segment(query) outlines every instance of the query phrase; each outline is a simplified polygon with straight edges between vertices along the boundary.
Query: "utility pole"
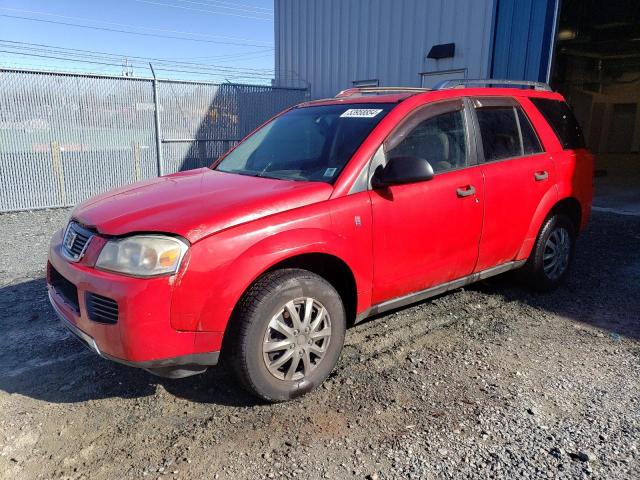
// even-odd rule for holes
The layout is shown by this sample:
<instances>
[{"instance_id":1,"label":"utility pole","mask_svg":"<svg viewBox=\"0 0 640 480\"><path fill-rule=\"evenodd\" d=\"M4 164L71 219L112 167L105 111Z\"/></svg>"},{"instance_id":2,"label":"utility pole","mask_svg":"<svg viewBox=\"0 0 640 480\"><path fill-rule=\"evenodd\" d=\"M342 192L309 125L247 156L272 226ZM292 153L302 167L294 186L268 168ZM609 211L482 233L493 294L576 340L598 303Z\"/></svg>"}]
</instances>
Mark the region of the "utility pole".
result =
<instances>
[{"instance_id":1,"label":"utility pole","mask_svg":"<svg viewBox=\"0 0 640 480\"><path fill-rule=\"evenodd\" d=\"M128 59L124 57L122 64L123 64L122 69L122 76L129 77L133 77L133 66L128 65Z\"/></svg>"}]
</instances>

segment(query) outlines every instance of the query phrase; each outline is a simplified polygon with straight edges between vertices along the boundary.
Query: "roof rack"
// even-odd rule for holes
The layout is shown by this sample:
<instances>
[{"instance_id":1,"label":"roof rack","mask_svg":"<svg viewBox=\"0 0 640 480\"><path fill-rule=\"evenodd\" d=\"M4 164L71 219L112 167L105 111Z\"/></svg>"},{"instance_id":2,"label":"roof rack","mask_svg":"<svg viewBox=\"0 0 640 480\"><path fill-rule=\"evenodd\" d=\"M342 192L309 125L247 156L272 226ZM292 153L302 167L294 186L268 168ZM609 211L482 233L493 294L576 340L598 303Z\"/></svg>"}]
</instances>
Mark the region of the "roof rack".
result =
<instances>
[{"instance_id":1,"label":"roof rack","mask_svg":"<svg viewBox=\"0 0 640 480\"><path fill-rule=\"evenodd\" d=\"M400 93L421 93L430 91L432 90L427 88L407 87L356 87L343 90L336 95L335 98L341 98L355 96L374 95Z\"/></svg>"},{"instance_id":2,"label":"roof rack","mask_svg":"<svg viewBox=\"0 0 640 480\"><path fill-rule=\"evenodd\" d=\"M451 88L462 88L472 86L478 86L482 87L495 86L518 87L528 87L535 90L544 91L552 91L551 87L547 84L542 82L532 81L507 80L499 79L453 79L451 80L445 80L437 84L434 88L435 90L439 90Z\"/></svg>"}]
</instances>

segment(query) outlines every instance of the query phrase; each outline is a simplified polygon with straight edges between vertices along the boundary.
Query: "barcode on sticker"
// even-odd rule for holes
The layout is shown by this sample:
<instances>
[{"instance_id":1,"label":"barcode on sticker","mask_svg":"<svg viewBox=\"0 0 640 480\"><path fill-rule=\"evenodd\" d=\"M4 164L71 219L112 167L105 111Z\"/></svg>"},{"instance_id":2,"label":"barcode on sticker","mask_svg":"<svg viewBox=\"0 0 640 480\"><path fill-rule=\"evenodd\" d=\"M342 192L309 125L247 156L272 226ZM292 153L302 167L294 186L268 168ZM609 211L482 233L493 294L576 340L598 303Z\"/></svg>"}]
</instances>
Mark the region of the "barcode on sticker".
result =
<instances>
[{"instance_id":1,"label":"barcode on sticker","mask_svg":"<svg viewBox=\"0 0 640 480\"><path fill-rule=\"evenodd\" d=\"M340 115L341 118L373 118L383 111L382 109L349 109Z\"/></svg>"}]
</instances>

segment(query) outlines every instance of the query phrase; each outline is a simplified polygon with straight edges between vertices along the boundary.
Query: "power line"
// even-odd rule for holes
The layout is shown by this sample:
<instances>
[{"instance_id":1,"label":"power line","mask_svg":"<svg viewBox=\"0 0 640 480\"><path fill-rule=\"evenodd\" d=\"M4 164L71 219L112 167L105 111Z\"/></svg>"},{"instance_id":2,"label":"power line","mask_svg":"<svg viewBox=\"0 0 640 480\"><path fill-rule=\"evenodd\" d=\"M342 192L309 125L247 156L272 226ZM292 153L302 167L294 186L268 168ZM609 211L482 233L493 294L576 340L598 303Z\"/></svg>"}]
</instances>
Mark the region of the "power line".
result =
<instances>
[{"instance_id":1,"label":"power line","mask_svg":"<svg viewBox=\"0 0 640 480\"><path fill-rule=\"evenodd\" d=\"M246 43L228 42L217 41L204 39L175 36L156 34L144 32L139 32L102 27L92 26L73 23L41 19L4 14L0 14L0 17L2 17L18 19L53 24L89 29L128 34L143 36L191 41L205 43L244 46L250 46L259 47L264 45Z\"/></svg>"},{"instance_id":2,"label":"power line","mask_svg":"<svg viewBox=\"0 0 640 480\"><path fill-rule=\"evenodd\" d=\"M66 51L104 55L114 56L122 58L122 57L139 58L146 61L164 61L172 63L189 63L195 65L202 65L212 67L221 67L236 68L225 65L216 65L208 63L196 62L186 62L187 59L181 60L180 57L176 58L156 57L149 57L132 55L127 53L121 53L107 52L95 50L90 50L79 48L65 47L61 47L57 45L50 45L43 43L21 42L14 40L10 40L0 39L0 42L10 44L16 48L38 47L46 49ZM223 55L226 57L235 58L243 54L239 53L235 54ZM246 67L252 70L272 70L269 68L256 68ZM214 57L200 57L203 58L216 58ZM261 53L265 52L257 52Z\"/></svg>"},{"instance_id":3,"label":"power line","mask_svg":"<svg viewBox=\"0 0 640 480\"><path fill-rule=\"evenodd\" d=\"M173 0L180 2L210 7L227 9L240 11L246 13L253 13L261 15L273 15L273 10L264 7L250 6L246 6L244 7L236 3L234 6L225 6L226 2L206 2L191 0Z\"/></svg>"},{"instance_id":4,"label":"power line","mask_svg":"<svg viewBox=\"0 0 640 480\"><path fill-rule=\"evenodd\" d=\"M207 4L220 4L231 5L239 7L245 7L251 9L255 9L264 10L269 12L273 12L273 8L263 7L259 6L245 3L231 2L220 0L200 0L203 1ZM189 1L187 0L176 0L179 1Z\"/></svg>"},{"instance_id":5,"label":"power line","mask_svg":"<svg viewBox=\"0 0 640 480\"><path fill-rule=\"evenodd\" d=\"M233 70L251 72L271 73L273 70L269 68L236 67L197 62L190 62L154 57L135 56L135 55L90 50L56 46L43 44L13 41L0 39L0 43L4 43L6 47L16 49L23 49L28 51L49 52L74 56L87 57L95 58L96 55L106 57L115 57L119 59L127 58L143 60L145 63L152 62L157 62L161 63L183 65L215 69Z\"/></svg>"},{"instance_id":6,"label":"power line","mask_svg":"<svg viewBox=\"0 0 640 480\"><path fill-rule=\"evenodd\" d=\"M197 8L178 5L157 2L149 0L132 0L139 3L144 3L159 6L174 8L211 14L219 14L239 17L244 18L260 20L266 20L268 21L274 19L270 16L255 16L245 15L227 12L212 11L212 10Z\"/></svg>"},{"instance_id":7,"label":"power line","mask_svg":"<svg viewBox=\"0 0 640 480\"><path fill-rule=\"evenodd\" d=\"M201 33L176 30L164 29L112 22L81 17L62 15L49 12L19 9L8 7L0 7L0 10L3 10L22 13L47 16L77 21L98 23L112 26L130 28L135 28L145 30L150 30L165 33L189 35L218 39L242 42L255 42L255 40L243 38L207 34ZM273 44L266 42L260 42L262 45L252 45L250 46L263 47L271 47Z\"/></svg>"},{"instance_id":8,"label":"power line","mask_svg":"<svg viewBox=\"0 0 640 480\"><path fill-rule=\"evenodd\" d=\"M268 49L259 51L246 52L235 54L230 54L211 56L204 56L182 57L162 57L163 59L168 60L196 60L200 59L205 60L221 60L234 59L239 58L244 59L261 58L269 56L273 56L273 47Z\"/></svg>"},{"instance_id":9,"label":"power line","mask_svg":"<svg viewBox=\"0 0 640 480\"><path fill-rule=\"evenodd\" d=\"M89 50L71 49L43 46L36 44L16 45L12 42L0 41L0 46L6 49L11 49L12 53L19 54L25 52L34 52L59 56L63 55L67 58L94 59L112 61L120 61L124 59L139 60L145 64L151 61L169 65L179 65L212 70L235 71L239 71L261 73L265 73L271 71L268 69L262 69L246 68L222 65L216 65L197 62L189 62L166 60L159 58L153 58L122 54L114 54L106 52L100 52Z\"/></svg>"},{"instance_id":10,"label":"power line","mask_svg":"<svg viewBox=\"0 0 640 480\"><path fill-rule=\"evenodd\" d=\"M60 72L60 66L57 65L39 62L29 62L22 59L14 61L14 60L9 59L2 62L2 68L10 68L18 70L23 69L35 69L51 72ZM87 69L79 66L71 65L64 65L64 73L71 73L88 74ZM98 74L106 73L113 67L104 66L100 67L96 66L97 67L92 67L92 71L89 73Z\"/></svg>"},{"instance_id":11,"label":"power line","mask_svg":"<svg viewBox=\"0 0 640 480\"><path fill-rule=\"evenodd\" d=\"M221 72L216 75L205 71L198 71L170 68L160 67L155 69L160 71L206 75L208 74L212 76L232 78L236 79L243 78L269 80L272 76L256 75L248 75L230 74L227 72ZM0 53L15 54L23 55L33 57L59 60L109 66L122 67L122 63L117 63L101 62L93 60L82 60L63 57L59 57L51 55L44 55L32 53L18 53L4 50L0 50ZM146 64L141 63L136 66L141 67Z\"/></svg>"},{"instance_id":12,"label":"power line","mask_svg":"<svg viewBox=\"0 0 640 480\"><path fill-rule=\"evenodd\" d=\"M99 56L86 54L58 52L44 49L27 49L19 51L11 50L3 50L0 52L16 55L35 56L41 58L49 58L58 60L89 63L90 64L101 64L113 66L122 66L122 63L115 63L126 60L129 65L147 70L148 62L140 57L122 56L117 57ZM229 75L244 75L268 78L272 78L272 72L265 70L256 70L242 69L230 67L210 67L199 64L177 63L158 61L153 61L157 69L189 69L188 73L195 73L194 69L201 73L207 73ZM12 48L4 45L3 48Z\"/></svg>"}]
</instances>

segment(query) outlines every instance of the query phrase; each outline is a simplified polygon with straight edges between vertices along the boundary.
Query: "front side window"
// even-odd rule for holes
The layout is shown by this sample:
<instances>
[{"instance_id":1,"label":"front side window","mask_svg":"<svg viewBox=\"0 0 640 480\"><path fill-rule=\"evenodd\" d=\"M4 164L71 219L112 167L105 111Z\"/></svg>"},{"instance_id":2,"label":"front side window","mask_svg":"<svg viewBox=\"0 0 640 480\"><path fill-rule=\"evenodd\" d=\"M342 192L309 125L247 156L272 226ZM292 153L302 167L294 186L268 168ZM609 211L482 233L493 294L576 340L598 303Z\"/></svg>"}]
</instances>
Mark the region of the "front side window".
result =
<instances>
[{"instance_id":1,"label":"front side window","mask_svg":"<svg viewBox=\"0 0 640 480\"><path fill-rule=\"evenodd\" d=\"M441 114L428 118L420 123L396 146L387 153L389 158L397 156L411 156L426 159L432 166L435 173L461 168L468 165L467 147L464 118L462 109Z\"/></svg>"},{"instance_id":2,"label":"front side window","mask_svg":"<svg viewBox=\"0 0 640 480\"><path fill-rule=\"evenodd\" d=\"M214 169L224 172L289 180L334 182L357 149L377 124L396 105L379 103L373 104L354 103L303 107L295 108L271 121L249 137L228 154Z\"/></svg>"}]
</instances>

